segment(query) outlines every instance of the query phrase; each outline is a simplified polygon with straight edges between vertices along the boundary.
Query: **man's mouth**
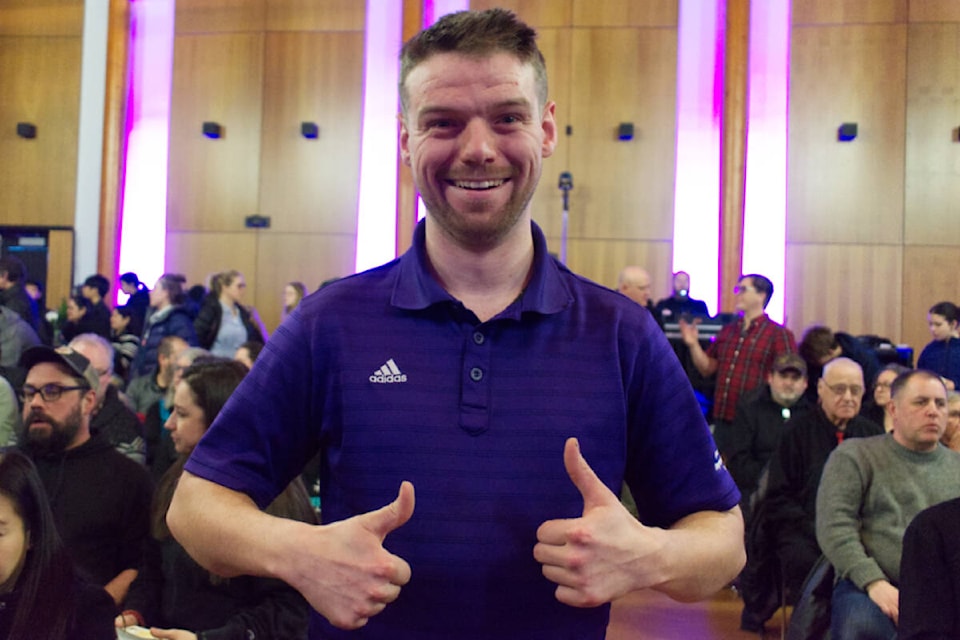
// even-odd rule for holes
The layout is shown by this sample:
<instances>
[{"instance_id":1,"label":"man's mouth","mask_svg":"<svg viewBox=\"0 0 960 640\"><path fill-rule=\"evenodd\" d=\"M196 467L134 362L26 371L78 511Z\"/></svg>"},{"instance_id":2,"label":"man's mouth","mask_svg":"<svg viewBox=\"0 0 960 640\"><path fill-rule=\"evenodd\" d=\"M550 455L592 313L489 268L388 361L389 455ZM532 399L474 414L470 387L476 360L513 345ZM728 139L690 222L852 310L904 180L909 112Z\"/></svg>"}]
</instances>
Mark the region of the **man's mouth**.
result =
<instances>
[{"instance_id":1,"label":"man's mouth","mask_svg":"<svg viewBox=\"0 0 960 640\"><path fill-rule=\"evenodd\" d=\"M480 191L493 189L502 185L508 181L505 179L499 179L497 180L447 180L448 184L462 189Z\"/></svg>"}]
</instances>

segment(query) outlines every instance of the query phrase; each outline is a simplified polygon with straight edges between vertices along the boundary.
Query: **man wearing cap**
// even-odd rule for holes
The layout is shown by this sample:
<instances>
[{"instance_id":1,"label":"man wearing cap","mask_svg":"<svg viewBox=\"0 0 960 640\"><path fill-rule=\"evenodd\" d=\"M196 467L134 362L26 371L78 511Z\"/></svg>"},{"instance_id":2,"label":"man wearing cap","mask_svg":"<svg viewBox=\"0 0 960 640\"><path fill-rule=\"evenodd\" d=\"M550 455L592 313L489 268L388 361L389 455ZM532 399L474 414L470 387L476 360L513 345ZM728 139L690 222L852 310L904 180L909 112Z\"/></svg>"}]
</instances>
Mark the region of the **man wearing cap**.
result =
<instances>
[{"instance_id":1,"label":"man wearing cap","mask_svg":"<svg viewBox=\"0 0 960 640\"><path fill-rule=\"evenodd\" d=\"M775 359L772 370L767 376L766 383L743 396L738 405L731 429L731 444L726 462L729 470L741 491L745 504L756 489L761 473L775 450L782 434L784 423L794 415L810 407L804 396L807 385L805 361L796 353L785 353Z\"/></svg>"},{"instance_id":2,"label":"man wearing cap","mask_svg":"<svg viewBox=\"0 0 960 640\"><path fill-rule=\"evenodd\" d=\"M149 512L152 495L152 484L144 468L116 451L102 435L91 436L90 421L97 402L99 375L88 359L70 347L51 348L39 345L24 352L20 363L28 372L21 394L23 401L23 423L19 446L33 459L48 495L59 533L76 564L93 581L104 586L119 606L140 566L143 543L149 532Z\"/></svg>"},{"instance_id":3,"label":"man wearing cap","mask_svg":"<svg viewBox=\"0 0 960 640\"><path fill-rule=\"evenodd\" d=\"M786 423L783 435L769 464L769 476L765 507L784 577L788 603L793 604L805 577L821 554L815 532L816 498L823 466L831 452L845 439L883 434L883 427L859 415L864 389L863 373L859 363L841 356L825 364L822 377L818 382L818 408L791 417Z\"/></svg>"}]
</instances>

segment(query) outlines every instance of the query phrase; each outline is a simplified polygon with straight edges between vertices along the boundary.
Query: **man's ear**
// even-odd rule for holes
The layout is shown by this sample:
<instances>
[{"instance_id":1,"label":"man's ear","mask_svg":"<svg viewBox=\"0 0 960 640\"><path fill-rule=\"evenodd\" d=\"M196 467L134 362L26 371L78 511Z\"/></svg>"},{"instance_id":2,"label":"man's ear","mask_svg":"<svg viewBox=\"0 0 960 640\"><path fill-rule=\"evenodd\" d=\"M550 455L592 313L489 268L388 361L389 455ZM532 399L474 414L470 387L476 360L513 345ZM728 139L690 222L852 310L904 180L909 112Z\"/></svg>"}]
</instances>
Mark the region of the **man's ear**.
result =
<instances>
[{"instance_id":1,"label":"man's ear","mask_svg":"<svg viewBox=\"0 0 960 640\"><path fill-rule=\"evenodd\" d=\"M555 117L555 112L556 104L551 101L546 106L543 113L541 125L544 136L542 142L542 158L550 157L554 152L556 148L558 140L557 127Z\"/></svg>"},{"instance_id":2,"label":"man's ear","mask_svg":"<svg viewBox=\"0 0 960 640\"><path fill-rule=\"evenodd\" d=\"M403 114L397 114L400 127L399 145L401 161L407 166L410 167L409 133Z\"/></svg>"}]
</instances>

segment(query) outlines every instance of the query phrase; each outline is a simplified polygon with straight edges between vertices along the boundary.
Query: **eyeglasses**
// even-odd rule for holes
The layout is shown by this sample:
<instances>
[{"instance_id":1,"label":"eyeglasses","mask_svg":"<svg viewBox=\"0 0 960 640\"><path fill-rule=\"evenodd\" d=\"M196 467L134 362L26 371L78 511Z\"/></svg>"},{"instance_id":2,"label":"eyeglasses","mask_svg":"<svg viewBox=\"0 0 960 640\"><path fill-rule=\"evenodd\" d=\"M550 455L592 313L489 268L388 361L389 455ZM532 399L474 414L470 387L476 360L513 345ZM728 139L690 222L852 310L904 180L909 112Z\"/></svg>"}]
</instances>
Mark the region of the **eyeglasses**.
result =
<instances>
[{"instance_id":1,"label":"eyeglasses","mask_svg":"<svg viewBox=\"0 0 960 640\"><path fill-rule=\"evenodd\" d=\"M734 294L737 295L749 292L753 290L750 285L736 285L733 290Z\"/></svg>"},{"instance_id":2,"label":"eyeglasses","mask_svg":"<svg viewBox=\"0 0 960 640\"><path fill-rule=\"evenodd\" d=\"M39 388L29 385L23 385L21 392L21 398L24 403L28 403L32 402L33 398L39 393L44 402L51 403L59 400L63 393L67 391L78 390L86 390L90 388L87 385L67 386L51 383Z\"/></svg>"},{"instance_id":3,"label":"eyeglasses","mask_svg":"<svg viewBox=\"0 0 960 640\"><path fill-rule=\"evenodd\" d=\"M844 396L849 391L853 397L857 397L862 396L864 389L858 385L849 385L841 383L840 384L830 385L826 385L833 393L839 396Z\"/></svg>"}]
</instances>

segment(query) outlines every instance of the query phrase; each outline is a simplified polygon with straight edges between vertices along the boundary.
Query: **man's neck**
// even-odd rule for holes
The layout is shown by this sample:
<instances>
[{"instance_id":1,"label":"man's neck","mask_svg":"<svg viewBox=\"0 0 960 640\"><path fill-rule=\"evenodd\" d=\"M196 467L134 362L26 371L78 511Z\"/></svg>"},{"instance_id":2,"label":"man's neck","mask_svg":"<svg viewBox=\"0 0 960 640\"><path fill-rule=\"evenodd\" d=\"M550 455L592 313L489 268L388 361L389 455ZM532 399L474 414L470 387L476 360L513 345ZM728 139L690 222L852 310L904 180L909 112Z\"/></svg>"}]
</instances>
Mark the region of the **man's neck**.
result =
<instances>
[{"instance_id":1,"label":"man's neck","mask_svg":"<svg viewBox=\"0 0 960 640\"><path fill-rule=\"evenodd\" d=\"M764 309L749 311L745 311L743 316L744 324L748 325L758 318L764 315Z\"/></svg>"},{"instance_id":2,"label":"man's neck","mask_svg":"<svg viewBox=\"0 0 960 640\"><path fill-rule=\"evenodd\" d=\"M532 270L534 251L528 216L524 216L502 240L492 247L476 249L464 247L459 244L428 218L426 229L426 246L428 259L433 272L446 291L461 302L483 322L497 315L510 305L521 294L529 279Z\"/></svg>"}]
</instances>

